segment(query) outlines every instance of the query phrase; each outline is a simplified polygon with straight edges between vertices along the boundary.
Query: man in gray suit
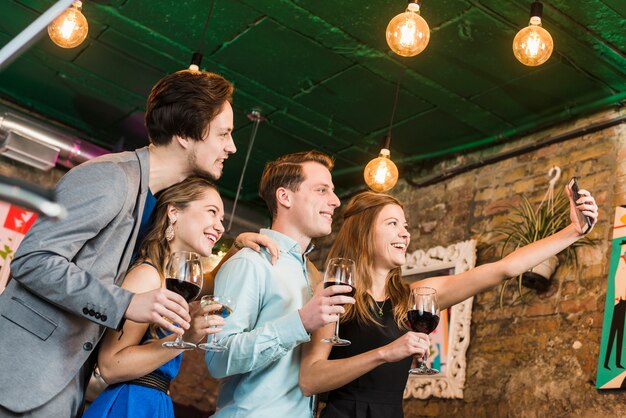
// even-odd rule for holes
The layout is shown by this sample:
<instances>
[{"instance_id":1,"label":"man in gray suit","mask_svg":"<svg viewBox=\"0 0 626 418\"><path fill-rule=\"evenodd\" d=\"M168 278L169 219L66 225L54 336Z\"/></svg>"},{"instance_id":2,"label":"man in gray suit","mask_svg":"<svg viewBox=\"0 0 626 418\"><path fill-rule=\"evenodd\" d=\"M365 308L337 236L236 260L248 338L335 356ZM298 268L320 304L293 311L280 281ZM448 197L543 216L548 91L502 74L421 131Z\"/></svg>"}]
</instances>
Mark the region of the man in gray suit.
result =
<instances>
[{"instance_id":1,"label":"man in gray suit","mask_svg":"<svg viewBox=\"0 0 626 418\"><path fill-rule=\"evenodd\" d=\"M11 266L12 279L0 297L0 371L2 386L0 393L0 417L28 416L33 417L73 417L82 415L85 387L93 368L95 349L106 327L120 330L125 319L154 324L180 334L184 331L173 324L189 327L188 305L182 297L165 289L135 295L119 286L129 265L138 234L150 215L153 195L195 173L218 179L221 175L224 161L236 150L231 134L233 129L232 84L217 74L195 71L181 71L165 77L154 86L147 103L146 120L150 146L134 151L102 156L72 169L57 184L57 200L67 208L69 215L64 221L55 222L41 218L35 223L20 245Z\"/></svg>"}]
</instances>

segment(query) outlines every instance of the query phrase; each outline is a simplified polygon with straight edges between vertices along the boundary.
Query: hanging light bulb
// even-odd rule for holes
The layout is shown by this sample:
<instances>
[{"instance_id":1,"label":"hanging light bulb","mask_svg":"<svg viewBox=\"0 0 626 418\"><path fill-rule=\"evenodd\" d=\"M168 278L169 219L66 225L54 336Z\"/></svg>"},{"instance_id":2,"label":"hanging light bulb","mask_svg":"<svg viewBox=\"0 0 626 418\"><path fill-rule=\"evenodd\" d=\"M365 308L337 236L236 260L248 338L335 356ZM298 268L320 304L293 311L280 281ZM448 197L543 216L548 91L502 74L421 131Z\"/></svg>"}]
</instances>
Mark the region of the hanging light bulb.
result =
<instances>
[{"instance_id":1,"label":"hanging light bulb","mask_svg":"<svg viewBox=\"0 0 626 418\"><path fill-rule=\"evenodd\" d=\"M389 150L391 139L390 133L385 138L385 143L382 148L378 157L370 161L366 166L364 172L364 179L368 187L374 191L379 192L385 192L394 187L398 180L398 170L395 164L390 158L390 152Z\"/></svg>"},{"instance_id":2,"label":"hanging light bulb","mask_svg":"<svg viewBox=\"0 0 626 418\"><path fill-rule=\"evenodd\" d=\"M541 27L541 22L542 10L543 6L541 2L536 1L531 4L530 22L528 26L520 30L516 35L513 42L513 51L516 58L523 64L529 66L537 66L542 64L549 59L553 50L553 41L551 36L548 31Z\"/></svg>"},{"instance_id":3,"label":"hanging light bulb","mask_svg":"<svg viewBox=\"0 0 626 418\"><path fill-rule=\"evenodd\" d=\"M427 23L420 15L420 0L410 0L405 12L397 15L389 22L386 31L386 39L391 50L401 56L410 57L417 55L425 49L429 41L430 35L430 31Z\"/></svg>"},{"instance_id":4,"label":"hanging light bulb","mask_svg":"<svg viewBox=\"0 0 626 418\"><path fill-rule=\"evenodd\" d=\"M81 44L86 38L88 31L88 23L81 11L82 1L75 1L70 8L69 8L56 18L48 27L48 33L52 41L57 45L63 48L73 48Z\"/></svg>"}]
</instances>

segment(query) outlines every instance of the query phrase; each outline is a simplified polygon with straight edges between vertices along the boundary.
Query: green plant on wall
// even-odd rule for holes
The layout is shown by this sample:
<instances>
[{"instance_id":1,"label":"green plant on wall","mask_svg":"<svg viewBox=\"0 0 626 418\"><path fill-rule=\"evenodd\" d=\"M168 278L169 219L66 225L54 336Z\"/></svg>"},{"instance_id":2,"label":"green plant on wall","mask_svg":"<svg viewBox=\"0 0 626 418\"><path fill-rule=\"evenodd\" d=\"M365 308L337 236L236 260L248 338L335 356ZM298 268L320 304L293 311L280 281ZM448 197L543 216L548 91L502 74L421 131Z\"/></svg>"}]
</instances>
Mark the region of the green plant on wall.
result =
<instances>
[{"instance_id":1,"label":"green plant on wall","mask_svg":"<svg viewBox=\"0 0 626 418\"><path fill-rule=\"evenodd\" d=\"M495 229L499 237L493 245L501 246L500 258L501 258L518 248L547 237L566 227L571 223L568 197L563 190L553 196L549 190L547 202L543 202L535 209L527 197L523 195L520 205L510 207L510 215L503 224ZM499 301L501 308L504 303L505 290L511 281L515 280L519 296L512 302L514 303L519 300L524 301L524 286L541 292L548 288L552 274L560 262L564 264L572 263L578 268L578 261L575 248L592 244L591 240L585 237L565 249L555 257L547 260L529 271L518 276L505 280L501 286L499 296Z\"/></svg>"}]
</instances>

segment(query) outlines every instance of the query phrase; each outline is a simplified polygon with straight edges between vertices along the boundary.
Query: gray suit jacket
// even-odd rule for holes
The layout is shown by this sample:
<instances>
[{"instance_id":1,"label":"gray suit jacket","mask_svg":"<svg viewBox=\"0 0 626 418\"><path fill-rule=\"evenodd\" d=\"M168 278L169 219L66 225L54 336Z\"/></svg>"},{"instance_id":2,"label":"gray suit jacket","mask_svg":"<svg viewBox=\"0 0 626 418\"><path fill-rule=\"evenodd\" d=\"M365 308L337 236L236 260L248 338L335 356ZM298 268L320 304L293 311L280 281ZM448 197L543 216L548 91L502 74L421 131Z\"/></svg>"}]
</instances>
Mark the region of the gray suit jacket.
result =
<instances>
[{"instance_id":1,"label":"gray suit jacket","mask_svg":"<svg viewBox=\"0 0 626 418\"><path fill-rule=\"evenodd\" d=\"M0 296L0 375L3 383L0 392L0 405L15 412L24 412L45 404L63 389L79 372L94 350L106 327L117 329L123 324L123 316L133 294L119 287L129 266L148 190L149 172L149 154L146 147L135 151L106 155L80 165L69 172L61 179L56 188L58 201L68 209L68 218L57 222L42 218L37 220L20 245L11 264L11 279L6 289ZM76 397L82 399L84 393L77 393Z\"/></svg>"}]
</instances>

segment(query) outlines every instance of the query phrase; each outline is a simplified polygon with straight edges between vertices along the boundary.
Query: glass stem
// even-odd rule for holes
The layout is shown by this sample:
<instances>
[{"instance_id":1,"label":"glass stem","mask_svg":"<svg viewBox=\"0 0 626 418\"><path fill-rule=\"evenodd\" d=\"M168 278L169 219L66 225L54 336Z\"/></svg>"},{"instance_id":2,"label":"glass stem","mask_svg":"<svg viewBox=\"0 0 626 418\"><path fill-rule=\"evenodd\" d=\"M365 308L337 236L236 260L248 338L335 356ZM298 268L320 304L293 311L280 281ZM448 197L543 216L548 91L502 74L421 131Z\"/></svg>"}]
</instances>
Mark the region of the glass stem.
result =
<instances>
[{"instance_id":1,"label":"glass stem","mask_svg":"<svg viewBox=\"0 0 626 418\"><path fill-rule=\"evenodd\" d=\"M340 316L341 315L337 314L338 317L335 326L334 338L336 341L339 337L338 336L339 326Z\"/></svg>"}]
</instances>

